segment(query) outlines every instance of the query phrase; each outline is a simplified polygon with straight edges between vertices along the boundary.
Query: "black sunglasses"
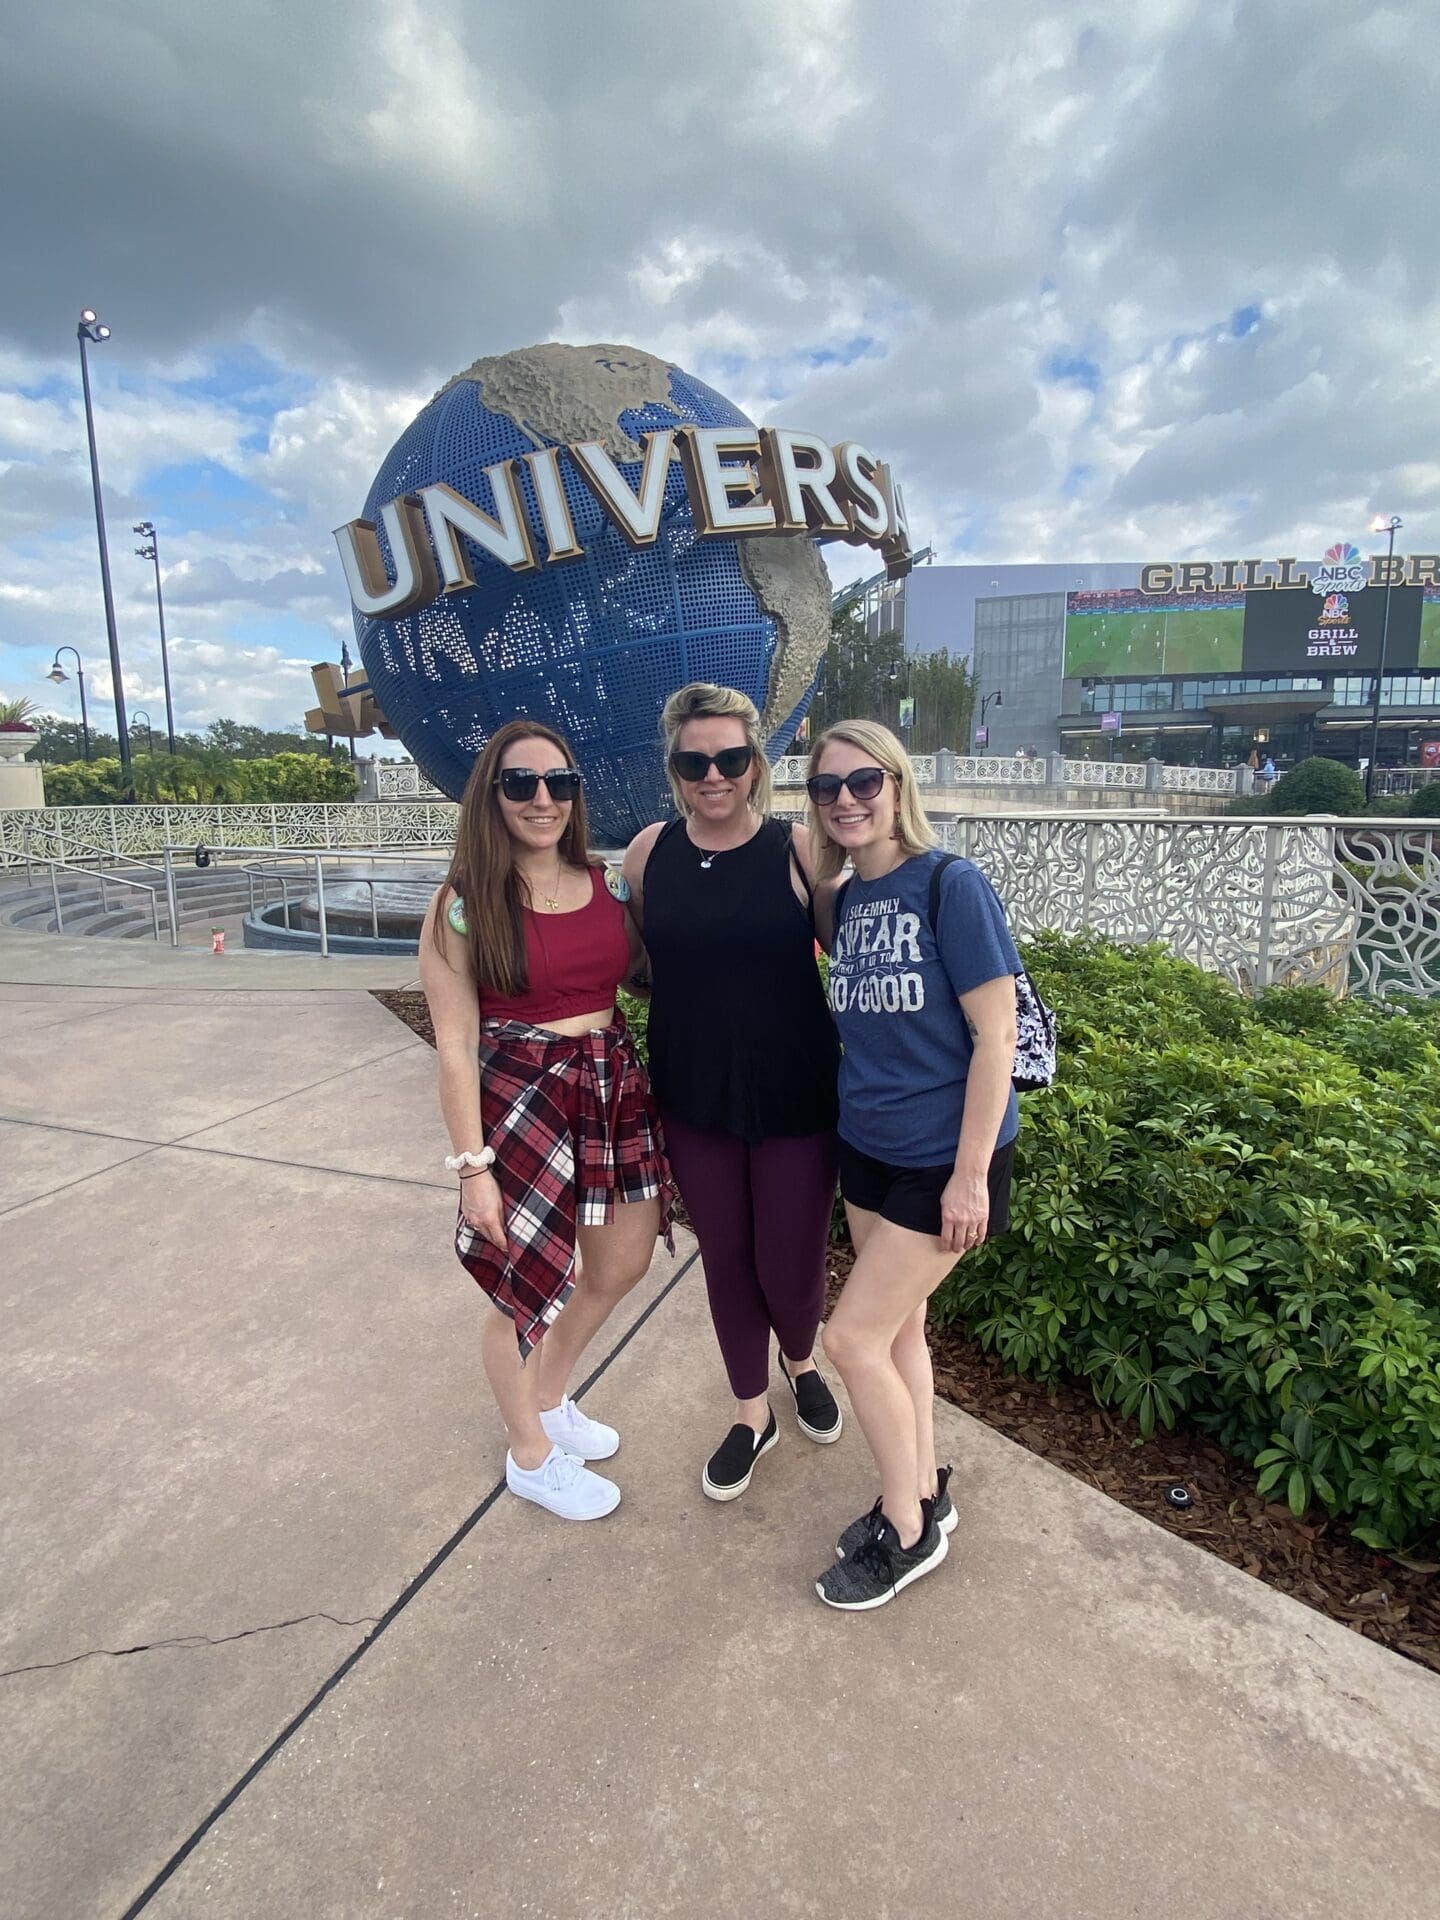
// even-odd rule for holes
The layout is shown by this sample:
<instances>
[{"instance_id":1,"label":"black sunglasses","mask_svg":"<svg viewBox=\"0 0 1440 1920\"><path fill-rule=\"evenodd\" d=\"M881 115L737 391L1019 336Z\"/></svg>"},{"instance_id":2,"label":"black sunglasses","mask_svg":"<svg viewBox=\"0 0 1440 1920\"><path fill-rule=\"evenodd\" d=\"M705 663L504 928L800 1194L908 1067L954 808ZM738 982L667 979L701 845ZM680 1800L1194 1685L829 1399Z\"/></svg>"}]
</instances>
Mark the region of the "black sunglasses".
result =
<instances>
[{"instance_id":1,"label":"black sunglasses","mask_svg":"<svg viewBox=\"0 0 1440 1920\"><path fill-rule=\"evenodd\" d=\"M746 744L723 750L712 756L697 751L677 750L670 755L670 767L683 782L696 783L704 781L712 764L724 779L739 778L750 766L753 759L753 747Z\"/></svg>"},{"instance_id":2,"label":"black sunglasses","mask_svg":"<svg viewBox=\"0 0 1440 1920\"><path fill-rule=\"evenodd\" d=\"M806 782L807 791L812 801L818 806L831 806L837 801L842 790L847 789L854 800L865 801L877 796L882 789L886 778L886 770L875 766L857 768L845 776L829 773L812 775Z\"/></svg>"},{"instance_id":3,"label":"black sunglasses","mask_svg":"<svg viewBox=\"0 0 1440 1920\"><path fill-rule=\"evenodd\" d=\"M528 802L535 797L542 778L551 799L558 804L573 802L580 794L582 783L581 770L570 767L557 767L542 774L530 769L509 767L501 770L496 783L506 799L515 802Z\"/></svg>"}]
</instances>

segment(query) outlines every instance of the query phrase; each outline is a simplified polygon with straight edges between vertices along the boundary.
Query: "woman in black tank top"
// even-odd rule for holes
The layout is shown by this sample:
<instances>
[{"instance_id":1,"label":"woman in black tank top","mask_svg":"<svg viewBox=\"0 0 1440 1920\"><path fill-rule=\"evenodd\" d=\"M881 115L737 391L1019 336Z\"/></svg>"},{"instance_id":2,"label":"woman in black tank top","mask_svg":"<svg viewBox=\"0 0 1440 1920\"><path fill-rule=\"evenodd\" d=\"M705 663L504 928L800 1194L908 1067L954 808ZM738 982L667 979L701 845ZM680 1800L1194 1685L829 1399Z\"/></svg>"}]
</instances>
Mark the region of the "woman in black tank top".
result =
<instances>
[{"instance_id":1,"label":"woman in black tank top","mask_svg":"<svg viewBox=\"0 0 1440 1920\"><path fill-rule=\"evenodd\" d=\"M823 1444L839 1438L842 1416L811 1356L824 1304L826 1246L835 1190L838 1044L816 963L814 903L807 830L768 817L770 779L753 702L734 690L702 684L682 689L667 702L663 721L670 777L681 817L641 832L624 861L650 961L649 1067L675 1176L700 1245L714 1325L736 1403L734 1424L701 1473L705 1494L726 1502L746 1490L756 1461L776 1443L779 1431L767 1397L772 1331L802 1431Z\"/></svg>"}]
</instances>

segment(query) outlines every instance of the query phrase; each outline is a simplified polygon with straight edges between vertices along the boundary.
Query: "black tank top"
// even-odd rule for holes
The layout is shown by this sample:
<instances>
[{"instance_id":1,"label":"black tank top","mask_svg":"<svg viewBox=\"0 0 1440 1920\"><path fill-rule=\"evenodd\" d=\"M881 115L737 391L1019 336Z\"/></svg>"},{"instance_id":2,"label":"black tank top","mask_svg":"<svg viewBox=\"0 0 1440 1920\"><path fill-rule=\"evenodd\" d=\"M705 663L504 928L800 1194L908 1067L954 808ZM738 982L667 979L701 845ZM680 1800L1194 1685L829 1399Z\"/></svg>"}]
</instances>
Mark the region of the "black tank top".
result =
<instances>
[{"instance_id":1,"label":"black tank top","mask_svg":"<svg viewBox=\"0 0 1440 1920\"><path fill-rule=\"evenodd\" d=\"M649 1072L660 1104L694 1127L732 1133L751 1143L828 1131L836 1125L839 1045L816 964L813 926L792 885L790 824L767 819L744 846L708 855L689 840L683 821L673 821L658 835L643 878L643 934L653 970L649 1030Z\"/></svg>"}]
</instances>

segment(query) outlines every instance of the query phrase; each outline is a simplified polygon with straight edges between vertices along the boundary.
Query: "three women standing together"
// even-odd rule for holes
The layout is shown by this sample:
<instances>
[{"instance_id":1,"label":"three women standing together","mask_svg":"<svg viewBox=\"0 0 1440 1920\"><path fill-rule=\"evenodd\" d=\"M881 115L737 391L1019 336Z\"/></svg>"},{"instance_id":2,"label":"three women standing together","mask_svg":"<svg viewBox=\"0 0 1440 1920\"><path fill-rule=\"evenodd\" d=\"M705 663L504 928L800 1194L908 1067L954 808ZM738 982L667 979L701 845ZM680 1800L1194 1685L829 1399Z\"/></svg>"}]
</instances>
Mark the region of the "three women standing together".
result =
<instances>
[{"instance_id":1,"label":"three women standing together","mask_svg":"<svg viewBox=\"0 0 1440 1920\"><path fill-rule=\"evenodd\" d=\"M506 1479L512 1491L569 1518L596 1518L618 1504L619 1488L588 1465L616 1451L619 1435L580 1412L567 1393L580 1354L618 1300L643 1275L678 1182L699 1246L736 1417L701 1471L704 1493L719 1502L738 1498L779 1433L769 1396L771 1339L803 1433L822 1445L840 1438L843 1417L814 1360L837 1170L858 1258L823 1338L880 1469L881 1497L843 1532L817 1591L828 1604L854 1611L878 1606L943 1560L956 1515L935 1456L925 1301L959 1256L1005 1226L1014 1139L1015 952L998 901L977 868L936 852L904 750L887 730L861 721L829 730L811 753L808 826L770 818L770 778L753 703L733 690L697 684L667 701L662 725L678 818L640 833L616 875L590 861L580 775L566 742L548 728L519 720L498 730L480 757L463 798L455 858L424 927L420 965L440 1051L441 1101L462 1186L456 1251L502 1314L486 1316L481 1355L510 1437ZM652 986L648 1082L615 1001L647 953ZM830 1015L814 955L833 938Z\"/></svg>"}]
</instances>

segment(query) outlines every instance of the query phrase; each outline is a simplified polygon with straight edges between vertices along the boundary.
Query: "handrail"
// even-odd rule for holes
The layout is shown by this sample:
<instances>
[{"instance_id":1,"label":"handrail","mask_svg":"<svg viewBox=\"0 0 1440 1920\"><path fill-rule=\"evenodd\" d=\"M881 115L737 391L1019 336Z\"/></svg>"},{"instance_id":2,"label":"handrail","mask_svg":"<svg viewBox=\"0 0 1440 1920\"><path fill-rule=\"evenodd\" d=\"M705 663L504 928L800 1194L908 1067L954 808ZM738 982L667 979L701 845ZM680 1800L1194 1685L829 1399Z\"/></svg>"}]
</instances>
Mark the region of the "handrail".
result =
<instances>
[{"instance_id":1,"label":"handrail","mask_svg":"<svg viewBox=\"0 0 1440 1920\"><path fill-rule=\"evenodd\" d=\"M254 911L254 880L275 880L280 882L285 928L290 931L289 880L293 878L296 861L313 862L320 951L321 957L330 957L330 938L323 868L327 860L345 864L361 857L372 860L398 860L414 864L415 850L354 848L314 850L288 855L275 853L272 849L210 848L211 854L251 851L261 853L266 857L245 862L238 869L251 883L251 911ZM378 905L375 891L377 876L358 873L348 876L352 881L367 886L370 906L371 938L379 940ZM166 846L167 866L174 850Z\"/></svg>"},{"instance_id":2,"label":"handrail","mask_svg":"<svg viewBox=\"0 0 1440 1920\"><path fill-rule=\"evenodd\" d=\"M57 870L74 872L84 877L90 877L84 867L59 858L39 855L36 863L49 867L57 933L63 933L63 913L56 875ZM158 944L160 937L160 923L158 905L158 889L146 883L128 879L120 875L109 875L110 882L147 893L150 897L154 938ZM105 892L106 877L103 873L99 875L102 913L109 911Z\"/></svg>"}]
</instances>

